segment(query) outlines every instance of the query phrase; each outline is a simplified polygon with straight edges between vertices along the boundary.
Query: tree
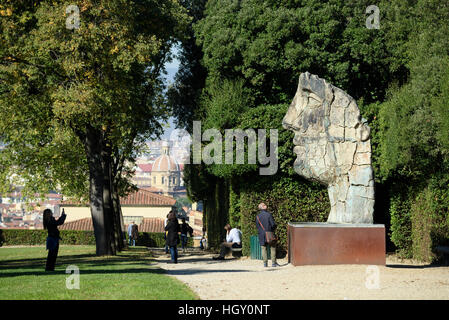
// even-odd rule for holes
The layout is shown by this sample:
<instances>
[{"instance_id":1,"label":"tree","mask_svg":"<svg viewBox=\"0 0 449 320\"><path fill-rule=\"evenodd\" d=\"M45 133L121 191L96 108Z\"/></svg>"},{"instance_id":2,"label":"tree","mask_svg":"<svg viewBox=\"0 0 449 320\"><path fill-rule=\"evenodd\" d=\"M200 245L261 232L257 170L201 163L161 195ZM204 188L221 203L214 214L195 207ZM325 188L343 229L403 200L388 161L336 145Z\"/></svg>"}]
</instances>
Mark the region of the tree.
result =
<instances>
[{"instance_id":1,"label":"tree","mask_svg":"<svg viewBox=\"0 0 449 320\"><path fill-rule=\"evenodd\" d=\"M192 19L187 29L186 36L180 42L180 46L181 50L179 55L180 63L179 69L176 75L174 84L169 88L167 93L168 101L176 121L177 128L185 128L188 132L192 132L192 121L198 118L200 111L200 104L201 92L204 87L207 71L201 63L203 56L201 48L197 45L193 27L194 23L203 18L203 14L206 0L184 0L180 2L188 11L189 15Z\"/></svg>"},{"instance_id":2,"label":"tree","mask_svg":"<svg viewBox=\"0 0 449 320\"><path fill-rule=\"evenodd\" d=\"M158 136L161 132L160 120L167 119L169 113L162 97L163 84L160 78L164 63L169 59L169 50L172 43L181 36L188 21L185 11L176 1L134 1L116 0L112 1L78 1L79 28L67 28L67 21L73 25L73 12L66 14L66 9L73 2L59 1L32 3L3 1L2 6L6 13L1 21L0 52L0 117L1 139L6 145L3 153L4 162L10 168L26 167L28 179L43 182L49 178L56 185L70 186L69 175L64 169L77 164L84 166L79 170L83 173L76 181L89 181L89 199L97 246L97 255L115 254L117 247L116 234L122 234L117 214L120 210L118 201L120 192L125 192L126 178L125 162L133 159L137 146L150 136ZM29 155L29 161L22 162L18 154ZM64 190L75 189L79 195L84 189L68 187ZM52 156L60 161L45 161ZM73 158L66 150L75 151ZM44 183L42 188L51 186Z\"/></svg>"},{"instance_id":3,"label":"tree","mask_svg":"<svg viewBox=\"0 0 449 320\"><path fill-rule=\"evenodd\" d=\"M323 1L317 0L283 1L218 1L214 0L207 3L204 18L194 25L195 34L204 53L203 61L208 73L206 87L223 79L244 79L244 87L249 89L254 100L254 105L267 104L290 103L296 90L298 78L301 72L308 71L328 80L333 84L345 90L356 99L364 98L369 103L383 98L389 82L400 75L390 70L390 53L385 41L386 34L384 28L371 30L366 27L366 9L372 2L363 0L354 2L337 0ZM382 12L388 9L382 7Z\"/></svg>"}]
</instances>

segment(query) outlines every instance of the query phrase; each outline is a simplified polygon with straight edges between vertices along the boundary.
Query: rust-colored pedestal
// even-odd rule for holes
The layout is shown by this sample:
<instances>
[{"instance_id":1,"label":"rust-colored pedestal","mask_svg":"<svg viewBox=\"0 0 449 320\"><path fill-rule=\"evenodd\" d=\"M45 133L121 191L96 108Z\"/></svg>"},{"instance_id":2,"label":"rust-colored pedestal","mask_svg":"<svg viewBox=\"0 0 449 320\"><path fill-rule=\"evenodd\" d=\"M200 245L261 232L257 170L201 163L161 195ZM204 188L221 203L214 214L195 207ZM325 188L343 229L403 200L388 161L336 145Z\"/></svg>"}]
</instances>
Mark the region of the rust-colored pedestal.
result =
<instances>
[{"instance_id":1,"label":"rust-colored pedestal","mask_svg":"<svg viewBox=\"0 0 449 320\"><path fill-rule=\"evenodd\" d=\"M295 266L304 265L354 264L385 265L386 261L385 232L385 226L378 224L343 224L321 223L289 223L288 228L288 258L290 263Z\"/></svg>"}]
</instances>

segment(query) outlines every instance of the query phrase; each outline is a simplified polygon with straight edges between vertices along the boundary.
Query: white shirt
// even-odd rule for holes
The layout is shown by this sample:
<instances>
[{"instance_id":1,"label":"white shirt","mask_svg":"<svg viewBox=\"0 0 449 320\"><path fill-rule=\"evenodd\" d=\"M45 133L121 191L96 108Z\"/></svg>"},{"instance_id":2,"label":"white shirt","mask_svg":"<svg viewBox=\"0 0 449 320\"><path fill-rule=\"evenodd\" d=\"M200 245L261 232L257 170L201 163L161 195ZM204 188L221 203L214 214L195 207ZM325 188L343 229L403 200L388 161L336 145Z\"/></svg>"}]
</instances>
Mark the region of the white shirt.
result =
<instances>
[{"instance_id":1,"label":"white shirt","mask_svg":"<svg viewBox=\"0 0 449 320\"><path fill-rule=\"evenodd\" d=\"M241 231L236 228L234 228L230 230L229 234L227 234L226 239L227 242L237 243L241 243Z\"/></svg>"}]
</instances>

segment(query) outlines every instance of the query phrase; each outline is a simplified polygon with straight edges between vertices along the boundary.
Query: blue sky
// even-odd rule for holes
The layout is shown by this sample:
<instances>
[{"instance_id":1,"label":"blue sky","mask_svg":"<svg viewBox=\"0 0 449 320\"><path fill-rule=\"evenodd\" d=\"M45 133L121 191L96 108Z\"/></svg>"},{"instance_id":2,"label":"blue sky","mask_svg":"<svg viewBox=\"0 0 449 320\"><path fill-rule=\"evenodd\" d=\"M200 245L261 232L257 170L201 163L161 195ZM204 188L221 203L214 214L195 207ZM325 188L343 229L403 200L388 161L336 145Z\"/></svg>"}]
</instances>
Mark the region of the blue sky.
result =
<instances>
[{"instance_id":1,"label":"blue sky","mask_svg":"<svg viewBox=\"0 0 449 320\"><path fill-rule=\"evenodd\" d=\"M179 67L179 60L175 58L178 52L178 47L173 47L172 52L172 53L174 57L172 61L172 62L166 64L165 66L167 73L166 78L166 82L169 83L174 81L174 77ZM162 135L162 139L169 139L171 131L175 129L174 120L175 119L171 118L169 120L169 128L167 128L163 136Z\"/></svg>"}]
</instances>

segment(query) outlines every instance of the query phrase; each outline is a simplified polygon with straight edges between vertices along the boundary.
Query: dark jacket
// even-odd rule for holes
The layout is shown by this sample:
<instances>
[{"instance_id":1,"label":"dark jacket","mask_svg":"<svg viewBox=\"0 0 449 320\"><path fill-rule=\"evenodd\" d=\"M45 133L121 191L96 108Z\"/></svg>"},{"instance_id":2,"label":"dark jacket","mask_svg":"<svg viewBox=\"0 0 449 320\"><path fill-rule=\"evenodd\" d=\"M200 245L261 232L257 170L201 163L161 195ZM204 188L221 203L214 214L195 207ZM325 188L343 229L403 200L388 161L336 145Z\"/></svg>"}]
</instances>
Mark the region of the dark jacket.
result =
<instances>
[{"instance_id":1,"label":"dark jacket","mask_svg":"<svg viewBox=\"0 0 449 320\"><path fill-rule=\"evenodd\" d=\"M184 223L180 225L181 230L181 234L187 235L188 233L191 237L193 233L193 229L186 223Z\"/></svg>"},{"instance_id":2,"label":"dark jacket","mask_svg":"<svg viewBox=\"0 0 449 320\"><path fill-rule=\"evenodd\" d=\"M266 239L265 232L274 232L276 228L276 224L270 212L263 210L262 209L260 213L256 218L256 223L258 231L259 241L260 245L262 246L266 245ZM264 231L260 224L264 225L263 226L265 230ZM259 218L260 222L258 221L257 217Z\"/></svg>"},{"instance_id":3,"label":"dark jacket","mask_svg":"<svg viewBox=\"0 0 449 320\"><path fill-rule=\"evenodd\" d=\"M60 218L57 220L53 217L52 216L47 225L48 235L48 237L57 238L55 239L60 239L60 233L57 227L65 222L66 216L65 214L62 214Z\"/></svg>"},{"instance_id":4,"label":"dark jacket","mask_svg":"<svg viewBox=\"0 0 449 320\"><path fill-rule=\"evenodd\" d=\"M131 235L131 239L133 240L137 240L138 238L138 227L135 223L132 227Z\"/></svg>"},{"instance_id":5,"label":"dark jacket","mask_svg":"<svg viewBox=\"0 0 449 320\"><path fill-rule=\"evenodd\" d=\"M178 232L181 232L179 224L177 220L169 220L165 229L165 231L169 231L166 237L166 244L171 247L176 246L177 246L178 242Z\"/></svg>"}]
</instances>

